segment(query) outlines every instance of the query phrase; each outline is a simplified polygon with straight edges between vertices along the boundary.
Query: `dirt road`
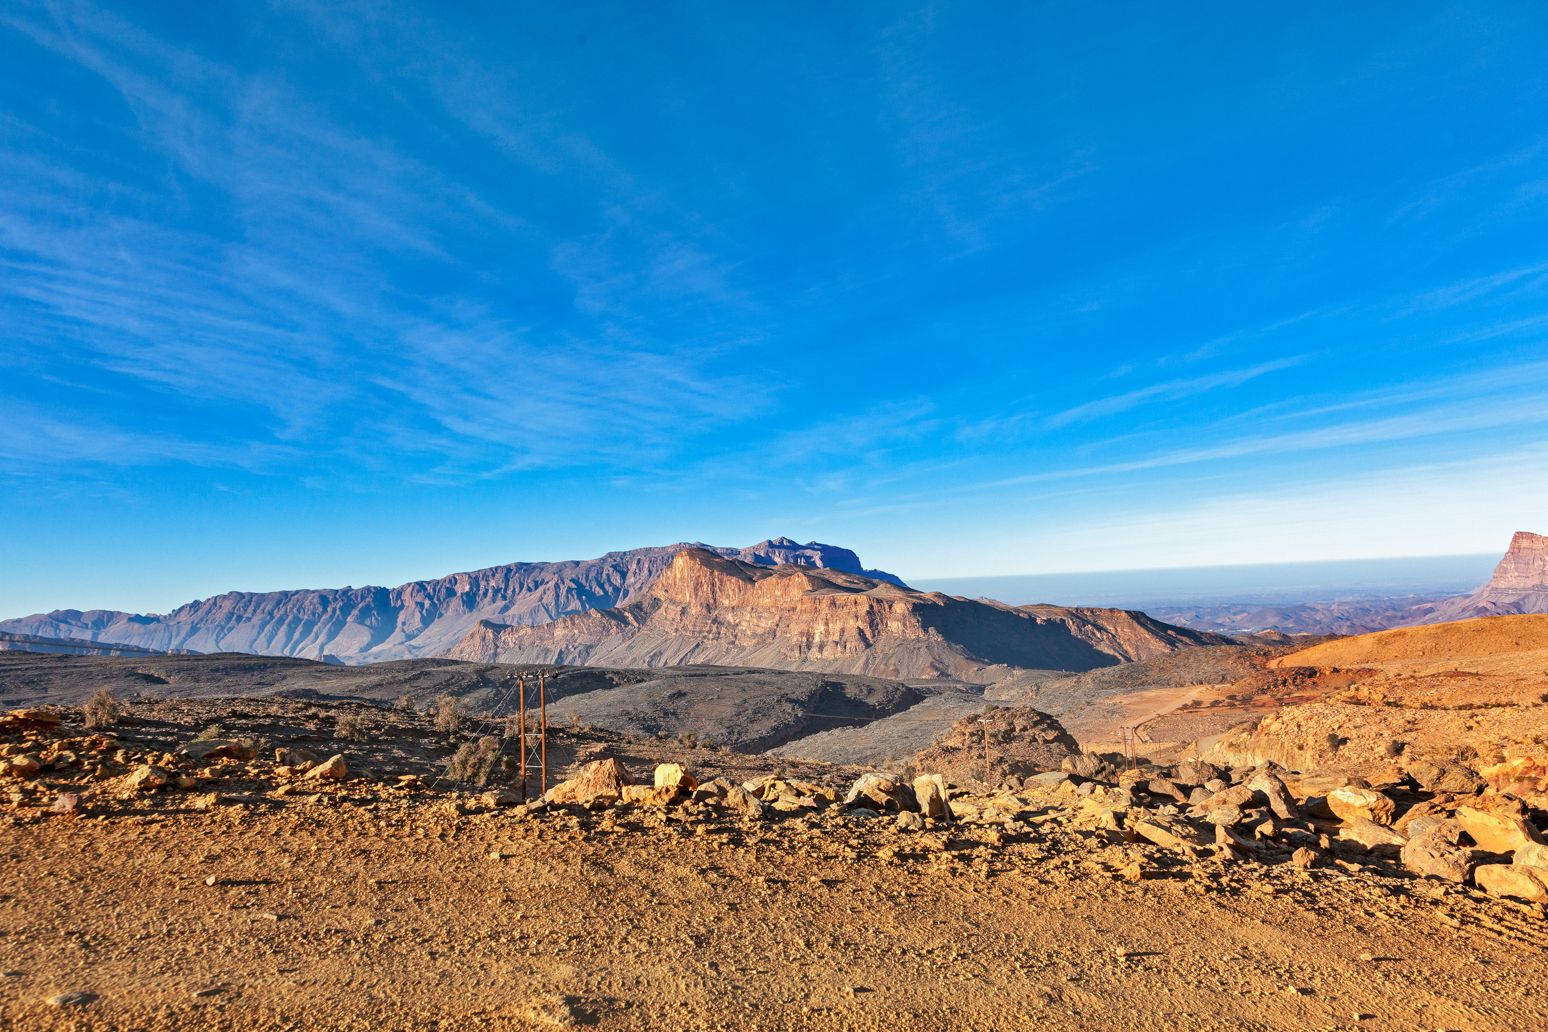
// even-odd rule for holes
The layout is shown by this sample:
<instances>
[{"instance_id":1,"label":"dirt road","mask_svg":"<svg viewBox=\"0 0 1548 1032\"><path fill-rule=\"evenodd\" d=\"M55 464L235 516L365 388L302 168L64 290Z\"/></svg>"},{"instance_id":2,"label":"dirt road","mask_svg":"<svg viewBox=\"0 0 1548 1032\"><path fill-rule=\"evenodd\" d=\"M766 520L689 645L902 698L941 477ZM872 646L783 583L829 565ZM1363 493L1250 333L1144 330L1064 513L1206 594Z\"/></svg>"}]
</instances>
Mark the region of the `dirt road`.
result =
<instances>
[{"instance_id":1,"label":"dirt road","mask_svg":"<svg viewBox=\"0 0 1548 1032\"><path fill-rule=\"evenodd\" d=\"M1530 908L1382 875L1199 861L1133 884L1115 877L1122 846L1071 849L1031 834L997 842L994 828L905 835L882 819L826 814L762 824L679 822L652 810L515 817L509 809L465 816L431 796L373 801L19 821L0 830L0 1029L519 1028L591 1023L603 1028L1287 1028L1516 1029L1548 1027L1548 922ZM52 1005L50 996L83 993L86 1002Z\"/></svg>"}]
</instances>

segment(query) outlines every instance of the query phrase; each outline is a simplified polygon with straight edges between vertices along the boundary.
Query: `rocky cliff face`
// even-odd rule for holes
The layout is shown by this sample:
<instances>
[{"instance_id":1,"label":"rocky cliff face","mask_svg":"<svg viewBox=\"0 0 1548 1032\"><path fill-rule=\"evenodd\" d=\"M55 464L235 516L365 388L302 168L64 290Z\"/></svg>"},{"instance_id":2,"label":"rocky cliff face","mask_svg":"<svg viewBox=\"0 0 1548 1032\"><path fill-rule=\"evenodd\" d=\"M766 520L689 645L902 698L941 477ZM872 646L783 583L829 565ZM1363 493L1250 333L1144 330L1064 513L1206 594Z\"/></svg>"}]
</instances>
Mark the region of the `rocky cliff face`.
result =
<instances>
[{"instance_id":1,"label":"rocky cliff face","mask_svg":"<svg viewBox=\"0 0 1548 1032\"><path fill-rule=\"evenodd\" d=\"M989 682L1016 668L1084 670L1225 639L1162 624L1136 612L1044 606L1014 607L913 590L844 571L787 565L765 567L689 548L678 555L640 599L626 605L574 615L532 628L482 621L448 653L453 658L484 662L659 666L693 663L827 671L899 678L949 677L976 682Z\"/></svg>"},{"instance_id":2,"label":"rocky cliff face","mask_svg":"<svg viewBox=\"0 0 1548 1032\"><path fill-rule=\"evenodd\" d=\"M1548 591L1548 536L1522 531L1516 533L1506 554L1498 565L1486 589L1501 592L1539 592Z\"/></svg>"},{"instance_id":3,"label":"rocky cliff face","mask_svg":"<svg viewBox=\"0 0 1548 1032\"><path fill-rule=\"evenodd\" d=\"M371 587L255 593L233 592L186 604L166 615L142 615L111 611L65 610L0 622L0 630L43 637L108 642L158 651L239 652L358 663L441 655L484 619L518 626L542 623L565 615L618 606L647 588L684 547L697 547L762 568L788 564L874 576L900 585L892 575L864 569L854 551L814 542L802 545L784 537L743 548L677 545L614 552L593 560L511 564L388 588Z\"/></svg>"},{"instance_id":4,"label":"rocky cliff face","mask_svg":"<svg viewBox=\"0 0 1548 1032\"><path fill-rule=\"evenodd\" d=\"M1418 619L1404 622L1415 623L1439 623L1486 616L1548 613L1548 537L1520 530L1513 537L1511 544L1488 583L1472 594L1442 601L1423 608Z\"/></svg>"}]
</instances>

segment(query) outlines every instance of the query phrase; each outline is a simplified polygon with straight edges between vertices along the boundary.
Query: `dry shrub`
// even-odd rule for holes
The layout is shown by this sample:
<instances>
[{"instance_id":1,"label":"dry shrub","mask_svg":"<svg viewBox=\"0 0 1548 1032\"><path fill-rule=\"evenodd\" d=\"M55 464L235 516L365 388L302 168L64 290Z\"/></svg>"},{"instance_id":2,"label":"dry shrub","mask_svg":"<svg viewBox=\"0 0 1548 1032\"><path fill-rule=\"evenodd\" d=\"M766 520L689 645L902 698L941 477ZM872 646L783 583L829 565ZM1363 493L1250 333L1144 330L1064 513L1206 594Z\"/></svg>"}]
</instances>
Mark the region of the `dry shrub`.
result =
<instances>
[{"instance_id":1,"label":"dry shrub","mask_svg":"<svg viewBox=\"0 0 1548 1032\"><path fill-rule=\"evenodd\" d=\"M354 742L363 741L368 737L366 723L363 717L357 714L344 714L337 718L335 724L335 733L338 738Z\"/></svg>"},{"instance_id":2,"label":"dry shrub","mask_svg":"<svg viewBox=\"0 0 1548 1032\"><path fill-rule=\"evenodd\" d=\"M109 727L116 723L121 715L121 706L113 692L108 688L104 687L94 694L83 706L83 718L85 727L92 729Z\"/></svg>"},{"instance_id":3,"label":"dry shrub","mask_svg":"<svg viewBox=\"0 0 1548 1032\"><path fill-rule=\"evenodd\" d=\"M466 702L455 696L443 695L438 697L435 720L435 726L438 731L456 733L462 729L469 715L469 710Z\"/></svg>"},{"instance_id":4,"label":"dry shrub","mask_svg":"<svg viewBox=\"0 0 1548 1032\"><path fill-rule=\"evenodd\" d=\"M397 698L396 708L399 712L407 714L412 714L416 712L416 707L415 702L411 694L405 692Z\"/></svg>"},{"instance_id":5,"label":"dry shrub","mask_svg":"<svg viewBox=\"0 0 1548 1032\"><path fill-rule=\"evenodd\" d=\"M477 741L464 743L447 762L447 774L451 779L481 786L487 785L498 774L509 770L510 764L502 753L500 740L494 736L482 736Z\"/></svg>"}]
</instances>

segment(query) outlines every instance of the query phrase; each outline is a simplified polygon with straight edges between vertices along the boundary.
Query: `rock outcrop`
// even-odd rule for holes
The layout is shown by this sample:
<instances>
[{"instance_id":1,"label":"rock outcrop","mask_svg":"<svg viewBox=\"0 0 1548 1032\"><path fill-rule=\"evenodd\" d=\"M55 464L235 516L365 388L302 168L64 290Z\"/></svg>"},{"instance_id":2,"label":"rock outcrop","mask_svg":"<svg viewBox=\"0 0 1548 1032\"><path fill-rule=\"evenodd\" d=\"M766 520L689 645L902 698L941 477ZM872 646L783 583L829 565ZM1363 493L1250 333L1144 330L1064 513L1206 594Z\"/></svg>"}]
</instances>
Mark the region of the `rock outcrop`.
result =
<instances>
[{"instance_id":1,"label":"rock outcrop","mask_svg":"<svg viewBox=\"0 0 1548 1032\"><path fill-rule=\"evenodd\" d=\"M481 622L449 652L451 658L478 662L575 664L640 667L707 664L834 672L898 678L948 677L986 683L1016 669L1086 670L1224 640L1164 624L1132 611L1041 606L1018 607L917 591L848 572L791 565L768 567L716 555L703 549L684 549L639 600L622 606L573 615L534 628Z\"/></svg>"},{"instance_id":2,"label":"rock outcrop","mask_svg":"<svg viewBox=\"0 0 1548 1032\"><path fill-rule=\"evenodd\" d=\"M28 641L56 642L48 648L33 643L28 651L68 651L71 640L105 643L108 654L139 654L144 651L240 652L355 663L440 656L483 619L519 626L543 623L564 615L620 605L644 590L684 547L696 547L763 568L784 564L837 570L899 585L903 582L885 572L864 569L857 555L848 549L814 542L802 545L780 536L743 549L681 544L614 552L592 560L510 564L397 586L264 592L232 592L189 603L161 616L98 610L63 610L0 622L0 633L9 633L14 648Z\"/></svg>"},{"instance_id":3,"label":"rock outcrop","mask_svg":"<svg viewBox=\"0 0 1548 1032\"><path fill-rule=\"evenodd\" d=\"M969 716L958 721L945 736L915 757L914 767L921 772L942 775L947 781L995 784L1010 778L1021 779L1044 772L1060 770L1065 761L1080 755L1079 745L1054 718L1037 710L1025 707L989 707L980 715Z\"/></svg>"}]
</instances>

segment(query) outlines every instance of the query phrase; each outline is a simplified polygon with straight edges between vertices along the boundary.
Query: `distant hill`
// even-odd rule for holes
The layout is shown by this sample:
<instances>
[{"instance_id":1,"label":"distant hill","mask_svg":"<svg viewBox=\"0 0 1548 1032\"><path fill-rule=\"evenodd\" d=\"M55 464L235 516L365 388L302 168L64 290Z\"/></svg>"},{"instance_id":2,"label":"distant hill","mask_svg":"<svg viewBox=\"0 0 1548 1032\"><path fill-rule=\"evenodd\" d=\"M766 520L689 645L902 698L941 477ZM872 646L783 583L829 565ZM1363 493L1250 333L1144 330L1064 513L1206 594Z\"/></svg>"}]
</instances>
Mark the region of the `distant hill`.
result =
<instances>
[{"instance_id":1,"label":"distant hill","mask_svg":"<svg viewBox=\"0 0 1548 1032\"><path fill-rule=\"evenodd\" d=\"M704 663L838 672L897 678L945 677L986 684L1016 669L1085 670L1227 640L1161 623L1140 613L1118 610L1006 605L918 591L849 572L792 565L761 566L694 548L681 552L641 598L621 606L568 616L534 628L481 621L448 653L453 658L478 662L554 663L641 667Z\"/></svg>"},{"instance_id":2,"label":"distant hill","mask_svg":"<svg viewBox=\"0 0 1548 1032\"><path fill-rule=\"evenodd\" d=\"M643 738L693 736L697 741L755 753L834 728L864 725L903 712L944 689L934 686L917 687L886 679L775 670L693 666L650 670L545 667L549 721L567 726L593 726ZM480 732L495 730L487 719L513 715L519 706L513 688L519 675L535 676L536 668L423 659L347 667L293 658L230 654L191 656L124 656L46 655L0 652L0 708L43 705L78 705L104 688L124 699L230 699L235 710L245 709L237 700L275 696L322 701L356 700L392 705L405 696L422 710L444 695L459 697L470 707Z\"/></svg>"},{"instance_id":3,"label":"distant hill","mask_svg":"<svg viewBox=\"0 0 1548 1032\"><path fill-rule=\"evenodd\" d=\"M69 655L122 656L163 656L164 652L109 642L97 642L74 639L51 638L5 631L0 631L0 651Z\"/></svg>"},{"instance_id":4,"label":"distant hill","mask_svg":"<svg viewBox=\"0 0 1548 1032\"><path fill-rule=\"evenodd\" d=\"M397 586L228 593L186 604L162 616L99 610L63 610L0 622L0 630L27 636L111 643L153 651L237 652L358 663L442 655L483 619L516 625L539 624L561 616L620 605L646 588L684 547L695 547L762 567L786 564L833 569L900 585L898 578L882 571L866 570L853 550L814 542L803 545L782 536L743 549L680 544L609 553L592 560L510 564Z\"/></svg>"}]
</instances>

